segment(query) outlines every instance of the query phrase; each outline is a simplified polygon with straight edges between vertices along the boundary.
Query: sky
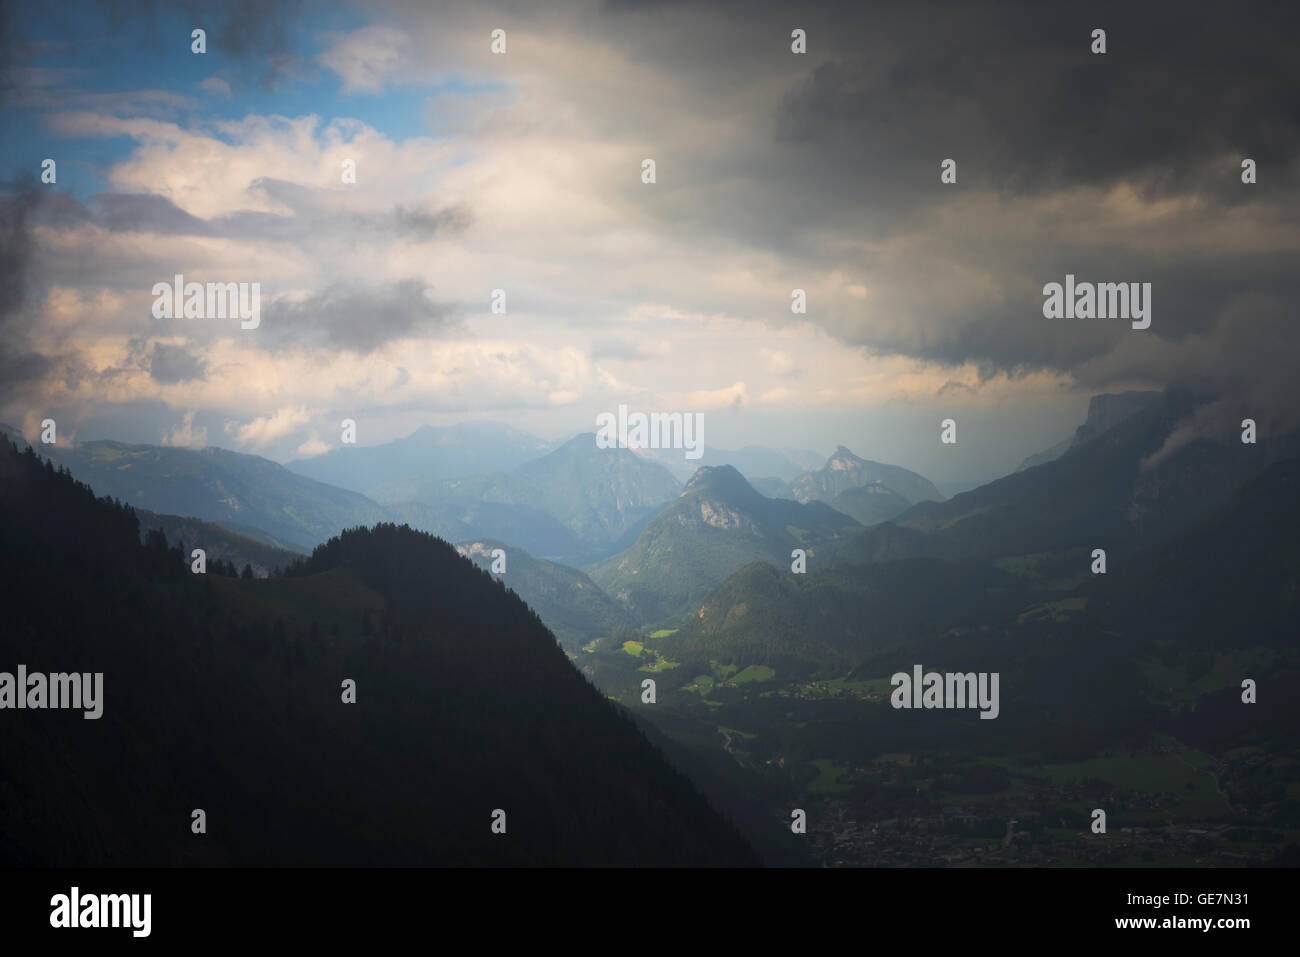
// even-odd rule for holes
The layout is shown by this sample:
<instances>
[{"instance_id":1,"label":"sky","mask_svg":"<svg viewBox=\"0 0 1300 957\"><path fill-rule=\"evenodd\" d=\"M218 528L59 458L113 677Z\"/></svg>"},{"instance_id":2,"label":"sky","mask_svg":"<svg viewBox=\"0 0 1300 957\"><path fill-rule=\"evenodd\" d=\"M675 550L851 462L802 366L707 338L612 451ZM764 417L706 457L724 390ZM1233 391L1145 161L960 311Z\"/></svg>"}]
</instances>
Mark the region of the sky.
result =
<instances>
[{"instance_id":1,"label":"sky","mask_svg":"<svg viewBox=\"0 0 1300 957\"><path fill-rule=\"evenodd\" d=\"M553 439L594 429L597 414L618 409L704 413L707 444L788 446L828 453L838 446L948 482L994 477L1071 433L1096 392L1179 387L1207 401L1179 435L1227 436L1246 415L1275 432L1296 427L1300 221L1300 15L1293 4L935 4L484 2L5 3L0 24L0 419L35 437L42 418L56 418L61 441L97 439L233 449L285 462L337 447L343 418L356 420L359 445L389 441L420 426L489 418ZM1080 281L1151 283L1151 326L1142 331L1121 320L1045 318L1043 287L1070 274ZM258 283L262 315L256 329L222 318L155 318L153 286L179 273L188 281ZM957 421L957 444L940 443L941 420ZM791 312L794 289L806 292L807 313ZM1256 183L1241 182L1245 158L1256 162ZM955 159L956 182L942 182L943 160ZM1093 30L1105 30L1106 53L1093 53ZM806 53L792 52L793 30L805 31ZM193 30L205 30L206 52L193 52ZM493 30L504 30L505 53L492 52ZM41 181L44 160L55 160L55 182ZM493 290L505 291L505 313L492 311ZM655 182L643 182L643 160L655 160Z\"/></svg>"}]
</instances>

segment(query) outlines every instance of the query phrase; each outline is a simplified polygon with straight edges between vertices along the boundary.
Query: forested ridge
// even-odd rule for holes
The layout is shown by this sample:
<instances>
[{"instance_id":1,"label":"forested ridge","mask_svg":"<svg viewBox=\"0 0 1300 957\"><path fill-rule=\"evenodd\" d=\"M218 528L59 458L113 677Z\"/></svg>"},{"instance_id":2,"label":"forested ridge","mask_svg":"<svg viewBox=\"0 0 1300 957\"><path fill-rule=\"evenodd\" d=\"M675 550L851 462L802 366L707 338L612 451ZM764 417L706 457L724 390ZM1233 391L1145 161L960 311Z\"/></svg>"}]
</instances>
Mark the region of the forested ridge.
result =
<instances>
[{"instance_id":1,"label":"forested ridge","mask_svg":"<svg viewBox=\"0 0 1300 957\"><path fill-rule=\"evenodd\" d=\"M536 615L510 591L437 538L392 525L350 530L323 545L286 574L262 580L192 574L179 545L151 532L141 542L137 514L6 441L0 449L0 565L7 620L0 643L0 671L103 672L104 717L86 721L81 711L9 710L0 713L0 860L12 865L750 865L757 861L743 838L647 742L633 724L577 673ZM495 809L506 811L506 834L489 830ZM206 812L206 834L191 830L194 809ZM342 701L343 680L356 682L356 704Z\"/></svg>"}]
</instances>

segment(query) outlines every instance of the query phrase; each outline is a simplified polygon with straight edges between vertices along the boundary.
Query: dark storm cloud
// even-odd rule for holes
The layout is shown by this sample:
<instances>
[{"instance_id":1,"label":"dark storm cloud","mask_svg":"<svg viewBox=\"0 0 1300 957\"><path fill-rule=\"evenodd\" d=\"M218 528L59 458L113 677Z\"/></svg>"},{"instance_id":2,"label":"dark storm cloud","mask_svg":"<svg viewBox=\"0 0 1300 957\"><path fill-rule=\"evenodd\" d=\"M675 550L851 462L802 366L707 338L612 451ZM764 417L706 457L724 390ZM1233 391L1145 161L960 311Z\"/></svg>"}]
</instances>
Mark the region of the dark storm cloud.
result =
<instances>
[{"instance_id":1,"label":"dark storm cloud","mask_svg":"<svg viewBox=\"0 0 1300 957\"><path fill-rule=\"evenodd\" d=\"M100 0L92 4L34 4L46 33L66 38L68 46L103 42L103 37L132 37L139 56L156 56L160 50L177 43L190 46L189 29L179 39L170 33L178 16L207 31L207 51L233 58L241 68L228 73L232 85L247 84L273 90L287 78L311 72L312 68L293 47L303 29L303 18L318 14L325 4L288 0ZM19 3L0 3L0 98L14 87L13 75L29 53L40 52L36 44L24 43L15 28Z\"/></svg>"},{"instance_id":2,"label":"dark storm cloud","mask_svg":"<svg viewBox=\"0 0 1300 957\"><path fill-rule=\"evenodd\" d=\"M263 306L262 332L277 345L326 345L369 353L391 340L413 335L429 335L448 329L454 325L451 306L436 299L427 285L417 280L405 280L383 285L361 287L350 284L339 284L297 303L281 300Z\"/></svg>"},{"instance_id":3,"label":"dark storm cloud","mask_svg":"<svg viewBox=\"0 0 1300 957\"><path fill-rule=\"evenodd\" d=\"M0 194L0 328L8 326L10 320L20 313L27 299L26 272L32 253L33 244L30 234L30 221L33 212L42 202L42 195L32 181L28 180L7 187Z\"/></svg>"},{"instance_id":4,"label":"dark storm cloud","mask_svg":"<svg viewBox=\"0 0 1300 957\"><path fill-rule=\"evenodd\" d=\"M153 379L163 384L170 384L202 378L206 369L206 363L181 346L175 346L162 343L155 343L149 359L149 371Z\"/></svg>"},{"instance_id":5,"label":"dark storm cloud","mask_svg":"<svg viewBox=\"0 0 1300 957\"><path fill-rule=\"evenodd\" d=\"M471 217L467 207L457 206L433 212L398 205L393 211L392 222L397 232L422 238L428 238L448 232L461 232L470 225Z\"/></svg>"},{"instance_id":6,"label":"dark storm cloud","mask_svg":"<svg viewBox=\"0 0 1300 957\"><path fill-rule=\"evenodd\" d=\"M25 329L21 325L29 298L30 266L34 250L34 241L31 233L33 220L47 197L29 176L15 183L0 184L0 391L20 383L40 380L52 370L53 360L28 347Z\"/></svg>"},{"instance_id":7,"label":"dark storm cloud","mask_svg":"<svg viewBox=\"0 0 1300 957\"><path fill-rule=\"evenodd\" d=\"M296 28L305 6L296 0L276 0L272 3L261 0L235 0L224 3L191 3L191 7L216 16L215 47L243 62L259 67L256 80L264 88L274 87L281 77L302 68L301 58L290 46L290 34Z\"/></svg>"},{"instance_id":8,"label":"dark storm cloud","mask_svg":"<svg viewBox=\"0 0 1300 957\"><path fill-rule=\"evenodd\" d=\"M938 165L946 157L958 159L960 188L1037 195L1079 186L1133 185L1147 198L1194 193L1227 205L1253 200L1220 164L1225 156L1252 156L1268 169L1271 188L1293 190L1300 184L1300 167L1293 161L1300 142L1300 10L1293 4L1249 4L1188 9L1185 4L1039 4L981 3L869 5L810 2L793 9L782 3L719 3L685 8L620 4L600 20L608 40L691 87L689 104L703 110L747 76L791 75L788 85L736 148L689 157L691 178L707 180L717 200L703 203L689 189L659 205L664 221L716 227L791 255L817 254L800 246L800 231L839 229L886 237L954 196L938 192ZM796 25L807 30L810 51L802 57L789 53L789 32ZM1109 53L1090 53L1092 28L1106 29ZM703 26L711 13L734 35Z\"/></svg>"},{"instance_id":9,"label":"dark storm cloud","mask_svg":"<svg viewBox=\"0 0 1300 957\"><path fill-rule=\"evenodd\" d=\"M677 6L687 2L687 0L603 0L603 6L606 10L616 13L620 13L632 11L652 11L667 7Z\"/></svg>"},{"instance_id":10,"label":"dark storm cloud","mask_svg":"<svg viewBox=\"0 0 1300 957\"><path fill-rule=\"evenodd\" d=\"M830 57L790 90L775 116L777 138L815 148L809 152L824 160L835 146L859 168L883 172L889 167L922 168L928 176L940 157L959 157L977 180L1020 192L1134 181L1160 196L1221 183L1212 165L1222 154L1246 151L1296 184L1293 156L1300 139L1295 89L1300 76L1300 11L1289 3L1207 7L1192 12L1183 4L994 5L960 4L921 17L915 5L880 11L862 37L866 49L853 49L854 33L847 29L821 39ZM1107 30L1108 53L1092 55L1090 34L1095 27ZM1218 195L1231 201L1242 194L1225 186Z\"/></svg>"},{"instance_id":11,"label":"dark storm cloud","mask_svg":"<svg viewBox=\"0 0 1300 957\"><path fill-rule=\"evenodd\" d=\"M283 80L304 70L307 66L292 45L303 15L322 6L295 0L148 0L106 0L99 8L110 29L116 32L124 28L141 29L151 46L161 41L159 33L162 13L181 11L192 21L193 27L206 30L208 51L231 57L245 68L229 76L232 85L248 83L264 89L273 89Z\"/></svg>"},{"instance_id":12,"label":"dark storm cloud","mask_svg":"<svg viewBox=\"0 0 1300 957\"><path fill-rule=\"evenodd\" d=\"M724 2L701 6L606 2L600 28L607 39L682 84L701 111L723 103L745 76L786 78L782 90L736 133L736 117L721 115L718 139L662 168L681 171L645 211L665 230L706 230L774 252L790 274L847 274L870 291L858 302L810 288L810 319L842 340L874 352L976 366L985 377L1044 369L1066 371L1099 388L1118 372L1171 385L1198 382L1256 401L1297 407L1296 337L1283 338L1273 319L1300 303L1296 231L1300 206L1300 6L1270 3L1188 6L1184 4L837 4ZM1151 282L1154 322L1145 332L1117 322L1042 318L1042 286L1070 274L1087 281ZM807 30L808 54L791 55L788 36L794 26ZM1242 185L1239 163L1246 156L1258 162L1259 184ZM940 184L940 162L957 160L957 185ZM1094 28L1106 30L1107 53L1090 52ZM1246 222L1277 243L1256 243Z\"/></svg>"},{"instance_id":13,"label":"dark storm cloud","mask_svg":"<svg viewBox=\"0 0 1300 957\"><path fill-rule=\"evenodd\" d=\"M970 385L953 380L949 380L934 393L938 396L943 396L953 394L964 394L968 395L973 394L974 390Z\"/></svg>"},{"instance_id":14,"label":"dark storm cloud","mask_svg":"<svg viewBox=\"0 0 1300 957\"><path fill-rule=\"evenodd\" d=\"M1234 308L1245 302L1282 304L1300 301L1300 271L1295 270L1296 250L1264 252L1199 249L1172 254L1167 250L1085 245L1056 240L1052 236L1026 237L1025 246L999 240L983 250L966 249L959 240L924 239L925 255L883 265L890 279L869 311L854 311L851 305L821 320L827 329L845 341L879 350L955 364L972 363L982 367L986 377L1000 371L1020 373L1037 369L1067 370L1082 375L1087 364L1115 350L1137 344L1134 337L1147 337L1172 345L1211 334ZM1124 320L1052 320L1042 317L1044 283L1063 282L1068 272L1080 282L1150 282L1152 322L1148 330L1135 330ZM1231 352L1217 361L1231 364Z\"/></svg>"}]
</instances>

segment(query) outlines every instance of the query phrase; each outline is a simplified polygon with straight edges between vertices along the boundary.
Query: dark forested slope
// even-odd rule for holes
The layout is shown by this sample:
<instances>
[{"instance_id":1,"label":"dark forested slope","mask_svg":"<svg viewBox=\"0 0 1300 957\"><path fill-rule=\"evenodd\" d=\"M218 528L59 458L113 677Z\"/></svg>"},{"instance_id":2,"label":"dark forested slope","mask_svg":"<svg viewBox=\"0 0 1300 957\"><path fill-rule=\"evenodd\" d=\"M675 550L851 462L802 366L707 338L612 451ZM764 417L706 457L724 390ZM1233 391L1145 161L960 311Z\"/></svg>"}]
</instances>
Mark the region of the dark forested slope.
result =
<instances>
[{"instance_id":1,"label":"dark forested slope","mask_svg":"<svg viewBox=\"0 0 1300 957\"><path fill-rule=\"evenodd\" d=\"M103 672L102 718L87 721L80 710L0 709L0 862L13 865L294 864L405 865L748 865L756 861L749 847L616 709L576 673L539 619L523 602L441 540L390 525L351 530L325 544L288 574L261 581L195 574L159 533L141 540L133 510L95 497L89 488L6 442L0 444L0 570L6 619L0 634L0 672ZM206 834L192 833L193 810L206 812ZM341 700L345 678L356 682L356 704ZM506 812L506 834L490 830L496 809Z\"/></svg>"}]
</instances>

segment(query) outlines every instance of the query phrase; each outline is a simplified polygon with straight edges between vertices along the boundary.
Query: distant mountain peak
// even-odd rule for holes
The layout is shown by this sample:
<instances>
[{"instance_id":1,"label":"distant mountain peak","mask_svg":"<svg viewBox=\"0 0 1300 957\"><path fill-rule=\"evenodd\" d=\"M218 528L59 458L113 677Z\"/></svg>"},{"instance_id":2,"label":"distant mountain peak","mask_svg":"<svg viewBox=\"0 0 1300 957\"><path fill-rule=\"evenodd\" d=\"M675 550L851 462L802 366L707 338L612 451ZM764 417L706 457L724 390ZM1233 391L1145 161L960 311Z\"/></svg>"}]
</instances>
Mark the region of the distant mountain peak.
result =
<instances>
[{"instance_id":1,"label":"distant mountain peak","mask_svg":"<svg viewBox=\"0 0 1300 957\"><path fill-rule=\"evenodd\" d=\"M845 471L866 464L866 460L858 456L845 446L838 445L834 454L828 459L825 468L836 471Z\"/></svg>"},{"instance_id":2,"label":"distant mountain peak","mask_svg":"<svg viewBox=\"0 0 1300 957\"><path fill-rule=\"evenodd\" d=\"M711 493L727 495L740 495L762 497L735 467L728 465L704 466L698 469L688 481L682 491L681 496L691 493Z\"/></svg>"},{"instance_id":3,"label":"distant mountain peak","mask_svg":"<svg viewBox=\"0 0 1300 957\"><path fill-rule=\"evenodd\" d=\"M595 441L596 433L592 432L582 432L560 443L556 449L571 447L588 446L592 448L596 448Z\"/></svg>"},{"instance_id":4,"label":"distant mountain peak","mask_svg":"<svg viewBox=\"0 0 1300 957\"><path fill-rule=\"evenodd\" d=\"M833 503L837 496L855 487L878 485L900 496L904 504L928 500L942 500L942 495L934 485L924 477L904 468L863 459L841 443L821 469L804 473L792 483L792 492L799 502L821 501Z\"/></svg>"},{"instance_id":5,"label":"distant mountain peak","mask_svg":"<svg viewBox=\"0 0 1300 957\"><path fill-rule=\"evenodd\" d=\"M1084 423L1076 431L1072 445L1076 446L1113 428L1140 412L1165 402L1165 394L1160 391L1129 391L1121 393L1103 393L1092 396Z\"/></svg>"},{"instance_id":6,"label":"distant mountain peak","mask_svg":"<svg viewBox=\"0 0 1300 957\"><path fill-rule=\"evenodd\" d=\"M803 504L786 499L767 498L757 491L733 465L700 466L677 499L650 521L633 544L621 552L588 568L595 583L646 621L663 621L682 613L733 570L755 560L788 566L793 548L815 550L854 534L861 527L854 519L824 503Z\"/></svg>"},{"instance_id":7,"label":"distant mountain peak","mask_svg":"<svg viewBox=\"0 0 1300 957\"><path fill-rule=\"evenodd\" d=\"M741 475L733 466L727 465L719 466L705 466L698 468L687 484L688 488L698 484L706 482L717 476L732 473L737 476Z\"/></svg>"},{"instance_id":8,"label":"distant mountain peak","mask_svg":"<svg viewBox=\"0 0 1300 957\"><path fill-rule=\"evenodd\" d=\"M1085 420L1073 434L1045 450L1024 459L1017 468L1017 472L1054 461L1080 445L1116 427L1135 415L1166 401L1166 393L1159 391L1128 391L1120 393L1106 393L1096 394L1091 397Z\"/></svg>"}]
</instances>

